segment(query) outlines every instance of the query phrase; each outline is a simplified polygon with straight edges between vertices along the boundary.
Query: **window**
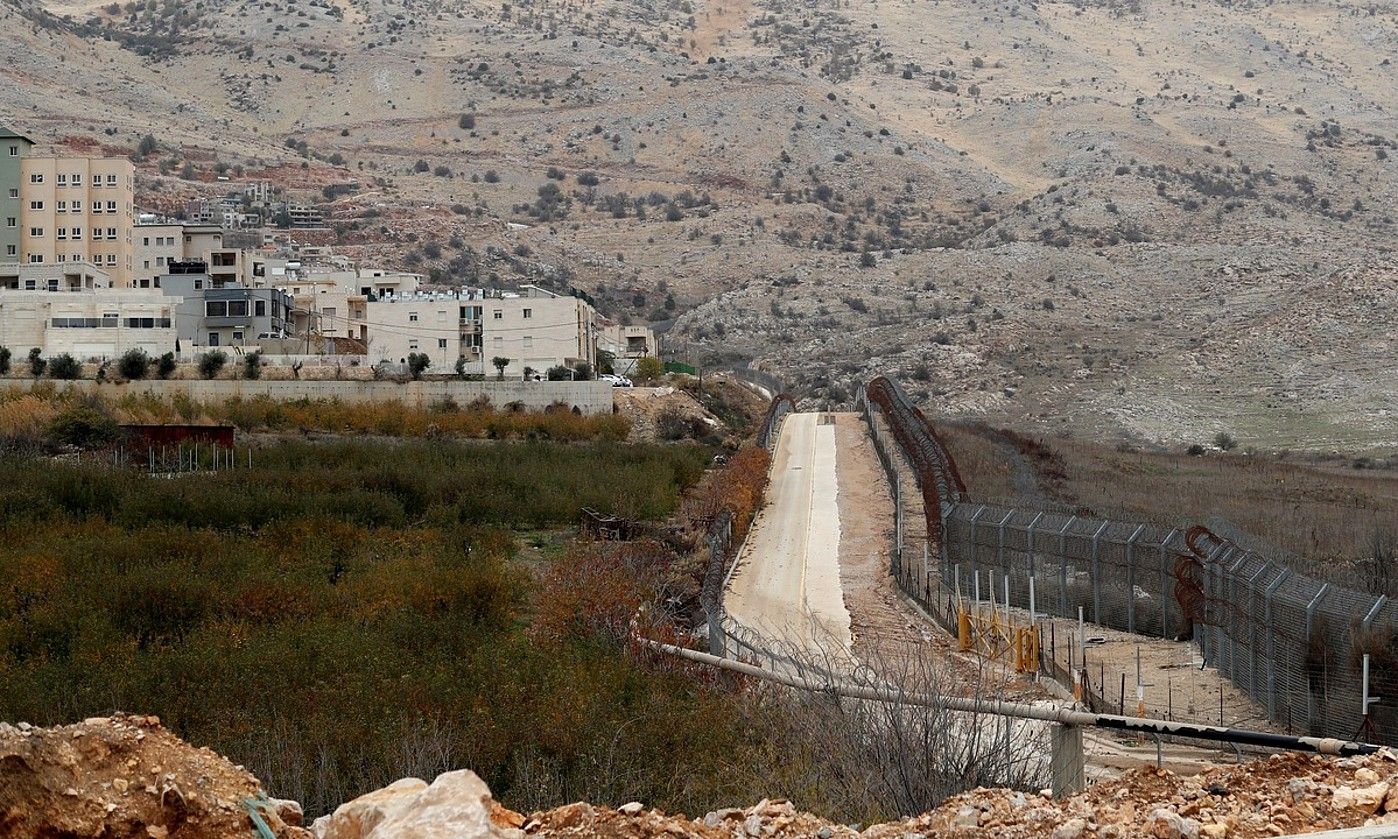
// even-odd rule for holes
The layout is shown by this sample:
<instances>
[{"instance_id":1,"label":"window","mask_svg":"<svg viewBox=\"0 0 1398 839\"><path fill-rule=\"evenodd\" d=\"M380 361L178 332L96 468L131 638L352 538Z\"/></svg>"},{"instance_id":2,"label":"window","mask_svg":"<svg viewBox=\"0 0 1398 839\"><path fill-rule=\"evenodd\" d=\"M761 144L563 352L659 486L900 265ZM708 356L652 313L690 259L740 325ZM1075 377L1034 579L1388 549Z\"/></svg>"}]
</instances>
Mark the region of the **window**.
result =
<instances>
[{"instance_id":1,"label":"window","mask_svg":"<svg viewBox=\"0 0 1398 839\"><path fill-rule=\"evenodd\" d=\"M522 309L522 315L524 319L532 319L532 309L528 308Z\"/></svg>"},{"instance_id":2,"label":"window","mask_svg":"<svg viewBox=\"0 0 1398 839\"><path fill-rule=\"evenodd\" d=\"M44 183L44 178L43 174L35 173L31 174L30 181L31 184L40 184Z\"/></svg>"},{"instance_id":3,"label":"window","mask_svg":"<svg viewBox=\"0 0 1398 839\"><path fill-rule=\"evenodd\" d=\"M409 322L417 322L419 319L419 314L416 312L409 312Z\"/></svg>"},{"instance_id":4,"label":"window","mask_svg":"<svg viewBox=\"0 0 1398 839\"><path fill-rule=\"evenodd\" d=\"M19 156L19 145L10 145L9 148L9 156L14 157Z\"/></svg>"},{"instance_id":5,"label":"window","mask_svg":"<svg viewBox=\"0 0 1398 839\"><path fill-rule=\"evenodd\" d=\"M102 213L102 201L93 201L92 212L95 213Z\"/></svg>"},{"instance_id":6,"label":"window","mask_svg":"<svg viewBox=\"0 0 1398 839\"><path fill-rule=\"evenodd\" d=\"M228 317L246 317L248 313L247 300L234 300L228 302Z\"/></svg>"},{"instance_id":7,"label":"window","mask_svg":"<svg viewBox=\"0 0 1398 839\"><path fill-rule=\"evenodd\" d=\"M58 262L62 263L67 261L67 257L66 254L58 253L56 258Z\"/></svg>"},{"instance_id":8,"label":"window","mask_svg":"<svg viewBox=\"0 0 1398 839\"><path fill-rule=\"evenodd\" d=\"M438 340L438 349L447 349L447 339L442 338Z\"/></svg>"},{"instance_id":9,"label":"window","mask_svg":"<svg viewBox=\"0 0 1398 839\"><path fill-rule=\"evenodd\" d=\"M61 186L67 186L67 175L61 173L57 175L57 184Z\"/></svg>"},{"instance_id":10,"label":"window","mask_svg":"<svg viewBox=\"0 0 1398 839\"><path fill-rule=\"evenodd\" d=\"M15 228L17 225L17 219L14 217L7 217L6 222L6 228Z\"/></svg>"},{"instance_id":11,"label":"window","mask_svg":"<svg viewBox=\"0 0 1398 839\"><path fill-rule=\"evenodd\" d=\"M106 177L106 182L108 186L113 186L117 185L118 181L118 176L114 174L108 174Z\"/></svg>"},{"instance_id":12,"label":"window","mask_svg":"<svg viewBox=\"0 0 1398 839\"><path fill-rule=\"evenodd\" d=\"M72 186L76 187L81 185L82 181L82 175L77 173L73 173L71 177L71 182Z\"/></svg>"},{"instance_id":13,"label":"window","mask_svg":"<svg viewBox=\"0 0 1398 839\"><path fill-rule=\"evenodd\" d=\"M232 334L232 338L235 343L242 343L244 340L244 331L234 331Z\"/></svg>"},{"instance_id":14,"label":"window","mask_svg":"<svg viewBox=\"0 0 1398 839\"><path fill-rule=\"evenodd\" d=\"M108 213L113 213L113 214L117 212L117 202L113 201L108 201L106 207Z\"/></svg>"},{"instance_id":15,"label":"window","mask_svg":"<svg viewBox=\"0 0 1398 839\"><path fill-rule=\"evenodd\" d=\"M107 230L107 240L117 240L117 228L109 227Z\"/></svg>"},{"instance_id":16,"label":"window","mask_svg":"<svg viewBox=\"0 0 1398 839\"><path fill-rule=\"evenodd\" d=\"M524 336L522 341L523 345L523 349L528 350L532 350L533 346L532 340L532 336Z\"/></svg>"},{"instance_id":17,"label":"window","mask_svg":"<svg viewBox=\"0 0 1398 839\"><path fill-rule=\"evenodd\" d=\"M226 301L206 301L206 317L226 317L228 314L228 306Z\"/></svg>"},{"instance_id":18,"label":"window","mask_svg":"<svg viewBox=\"0 0 1398 839\"><path fill-rule=\"evenodd\" d=\"M54 292L58 291L58 286L59 282L57 278L51 278L47 280L47 291Z\"/></svg>"},{"instance_id":19,"label":"window","mask_svg":"<svg viewBox=\"0 0 1398 839\"><path fill-rule=\"evenodd\" d=\"M43 237L44 233L44 229L40 227L31 227L30 232L30 236L37 238Z\"/></svg>"},{"instance_id":20,"label":"window","mask_svg":"<svg viewBox=\"0 0 1398 839\"><path fill-rule=\"evenodd\" d=\"M78 240L82 239L83 232L81 227L74 227L71 231L73 240Z\"/></svg>"},{"instance_id":21,"label":"window","mask_svg":"<svg viewBox=\"0 0 1398 839\"><path fill-rule=\"evenodd\" d=\"M31 200L29 207L30 211L42 211L44 208L44 202L41 200Z\"/></svg>"},{"instance_id":22,"label":"window","mask_svg":"<svg viewBox=\"0 0 1398 839\"><path fill-rule=\"evenodd\" d=\"M323 309L323 314L325 318L333 320L336 316L337 312L337 309L333 307L327 307Z\"/></svg>"},{"instance_id":23,"label":"window","mask_svg":"<svg viewBox=\"0 0 1398 839\"><path fill-rule=\"evenodd\" d=\"M67 201L57 201L56 211L59 213L67 213Z\"/></svg>"},{"instance_id":24,"label":"window","mask_svg":"<svg viewBox=\"0 0 1398 839\"><path fill-rule=\"evenodd\" d=\"M503 311L498 309L493 311L493 320L499 320L503 319Z\"/></svg>"},{"instance_id":25,"label":"window","mask_svg":"<svg viewBox=\"0 0 1398 839\"><path fill-rule=\"evenodd\" d=\"M60 240L67 240L67 228L61 227L57 229L56 237Z\"/></svg>"},{"instance_id":26,"label":"window","mask_svg":"<svg viewBox=\"0 0 1398 839\"><path fill-rule=\"evenodd\" d=\"M409 349L416 351L419 347L419 343L418 339L414 338L409 340Z\"/></svg>"},{"instance_id":27,"label":"window","mask_svg":"<svg viewBox=\"0 0 1398 839\"><path fill-rule=\"evenodd\" d=\"M204 288L204 284L203 279L195 279L193 283L193 288L196 290L201 290Z\"/></svg>"},{"instance_id":28,"label":"window","mask_svg":"<svg viewBox=\"0 0 1398 839\"><path fill-rule=\"evenodd\" d=\"M220 346L219 334L215 332L210 332L208 335L208 346L215 347Z\"/></svg>"},{"instance_id":29,"label":"window","mask_svg":"<svg viewBox=\"0 0 1398 839\"><path fill-rule=\"evenodd\" d=\"M6 246L6 256L12 257L17 255L17 246L12 244Z\"/></svg>"},{"instance_id":30,"label":"window","mask_svg":"<svg viewBox=\"0 0 1398 839\"><path fill-rule=\"evenodd\" d=\"M150 260L143 260L143 269L149 269L150 267Z\"/></svg>"},{"instance_id":31,"label":"window","mask_svg":"<svg viewBox=\"0 0 1398 839\"><path fill-rule=\"evenodd\" d=\"M19 193L18 188L10 188L8 191L8 197L11 199L16 199L19 197Z\"/></svg>"},{"instance_id":32,"label":"window","mask_svg":"<svg viewBox=\"0 0 1398 839\"><path fill-rule=\"evenodd\" d=\"M158 256L156 260L158 266L164 266L166 263L166 257L162 256ZM149 261L147 259L147 268Z\"/></svg>"},{"instance_id":33,"label":"window","mask_svg":"<svg viewBox=\"0 0 1398 839\"><path fill-rule=\"evenodd\" d=\"M150 238L148 237L143 237L143 246L150 246Z\"/></svg>"},{"instance_id":34,"label":"window","mask_svg":"<svg viewBox=\"0 0 1398 839\"><path fill-rule=\"evenodd\" d=\"M259 299L254 302L254 315L257 317L266 317L266 301Z\"/></svg>"},{"instance_id":35,"label":"window","mask_svg":"<svg viewBox=\"0 0 1398 839\"><path fill-rule=\"evenodd\" d=\"M116 265L117 261L116 253L115 255L110 253L106 255L106 261L107 265L112 266Z\"/></svg>"},{"instance_id":36,"label":"window","mask_svg":"<svg viewBox=\"0 0 1398 839\"><path fill-rule=\"evenodd\" d=\"M445 310L438 310L436 313L438 322L445 322L447 314Z\"/></svg>"}]
</instances>

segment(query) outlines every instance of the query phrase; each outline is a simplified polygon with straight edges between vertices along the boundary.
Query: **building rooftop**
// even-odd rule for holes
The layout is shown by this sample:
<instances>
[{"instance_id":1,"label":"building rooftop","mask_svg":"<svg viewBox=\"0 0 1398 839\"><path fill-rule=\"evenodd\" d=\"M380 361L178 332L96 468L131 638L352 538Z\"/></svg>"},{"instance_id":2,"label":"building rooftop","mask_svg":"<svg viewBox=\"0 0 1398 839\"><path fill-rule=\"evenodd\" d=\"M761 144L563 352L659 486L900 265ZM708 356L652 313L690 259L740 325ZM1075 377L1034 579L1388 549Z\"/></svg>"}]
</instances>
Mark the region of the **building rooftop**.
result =
<instances>
[{"instance_id":1,"label":"building rooftop","mask_svg":"<svg viewBox=\"0 0 1398 839\"><path fill-rule=\"evenodd\" d=\"M35 142L30 138L15 131L4 124L0 122L0 139L19 139L32 144Z\"/></svg>"}]
</instances>

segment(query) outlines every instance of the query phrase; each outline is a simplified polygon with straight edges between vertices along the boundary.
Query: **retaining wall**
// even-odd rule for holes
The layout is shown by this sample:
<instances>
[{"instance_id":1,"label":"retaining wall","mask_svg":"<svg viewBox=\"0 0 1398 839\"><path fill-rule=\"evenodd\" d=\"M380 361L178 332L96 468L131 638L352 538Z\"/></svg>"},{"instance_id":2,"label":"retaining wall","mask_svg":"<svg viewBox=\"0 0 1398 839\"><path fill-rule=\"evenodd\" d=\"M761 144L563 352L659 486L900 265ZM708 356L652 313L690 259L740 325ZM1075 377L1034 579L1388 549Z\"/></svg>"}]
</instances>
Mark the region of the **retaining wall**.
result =
<instances>
[{"instance_id":1,"label":"retaining wall","mask_svg":"<svg viewBox=\"0 0 1398 839\"><path fill-rule=\"evenodd\" d=\"M84 380L62 381L44 379L40 381L63 390L76 388L114 399L133 393L149 393L165 399L179 393L199 402L216 402L238 397L246 399L263 396L282 401L302 399L337 399L349 403L396 401L415 408L426 408L449 397L463 407L480 396L486 396L497 409L516 401L533 410L540 410L556 402L563 402L585 414L610 414L613 409L612 386L606 382L536 382L447 380L398 383L386 381L280 380L147 380L119 383ZM0 387L33 388L35 380L26 378L0 380Z\"/></svg>"}]
</instances>

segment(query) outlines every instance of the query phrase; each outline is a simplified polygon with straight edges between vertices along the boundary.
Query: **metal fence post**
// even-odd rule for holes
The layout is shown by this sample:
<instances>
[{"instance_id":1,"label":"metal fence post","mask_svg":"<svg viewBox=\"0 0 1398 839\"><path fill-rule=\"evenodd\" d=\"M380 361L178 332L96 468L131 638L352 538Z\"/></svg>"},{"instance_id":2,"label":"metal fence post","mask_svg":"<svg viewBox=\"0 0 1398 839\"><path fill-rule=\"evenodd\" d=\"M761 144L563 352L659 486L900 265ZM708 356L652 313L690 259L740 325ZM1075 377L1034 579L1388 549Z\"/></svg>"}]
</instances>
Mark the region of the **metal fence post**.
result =
<instances>
[{"instance_id":1,"label":"metal fence post","mask_svg":"<svg viewBox=\"0 0 1398 839\"><path fill-rule=\"evenodd\" d=\"M1093 599L1093 622L1101 625L1101 595L1100 554L1100 537L1107 528L1108 523L1104 520L1091 538L1091 580Z\"/></svg>"},{"instance_id":2,"label":"metal fence post","mask_svg":"<svg viewBox=\"0 0 1398 839\"><path fill-rule=\"evenodd\" d=\"M982 504L970 519L967 539L968 547L968 555L971 567L970 568L973 578L978 577L978 524L981 517L986 511L986 507Z\"/></svg>"},{"instance_id":3,"label":"metal fence post","mask_svg":"<svg viewBox=\"0 0 1398 839\"><path fill-rule=\"evenodd\" d=\"M1005 560L1005 529L1007 524L1014 515L1015 510L1012 507L997 524L997 537L996 562L1002 574L1007 574L1007 564Z\"/></svg>"},{"instance_id":4,"label":"metal fence post","mask_svg":"<svg viewBox=\"0 0 1398 839\"><path fill-rule=\"evenodd\" d=\"M1125 556L1127 567L1127 632L1135 633L1135 587L1136 574L1134 548L1136 541L1145 529L1145 524L1139 525L1125 543Z\"/></svg>"},{"instance_id":5,"label":"metal fence post","mask_svg":"<svg viewBox=\"0 0 1398 839\"><path fill-rule=\"evenodd\" d=\"M1257 648L1259 639L1256 632L1248 633L1249 661L1250 674L1249 681L1252 697L1257 698L1260 692L1258 677L1258 652ZM1264 560L1263 565L1247 581L1248 587L1249 615L1255 617L1258 611L1258 599L1260 592L1257 582L1262 575L1273 567L1270 561Z\"/></svg>"},{"instance_id":6,"label":"metal fence post","mask_svg":"<svg viewBox=\"0 0 1398 839\"><path fill-rule=\"evenodd\" d=\"M1028 573L1031 580L1035 572L1035 546L1034 542L1035 530L1039 522L1044 516L1044 512L1038 512L1034 517L1027 527L1026 534L1027 543Z\"/></svg>"},{"instance_id":7,"label":"metal fence post","mask_svg":"<svg viewBox=\"0 0 1398 839\"><path fill-rule=\"evenodd\" d=\"M1330 588L1330 583L1323 583L1306 608L1305 635L1305 641L1308 648L1312 645L1315 615L1321 600L1328 592ZM1308 731L1313 731L1315 712L1314 692L1307 684L1307 721Z\"/></svg>"},{"instance_id":8,"label":"metal fence post","mask_svg":"<svg viewBox=\"0 0 1398 839\"><path fill-rule=\"evenodd\" d=\"M1264 603L1264 630L1266 638L1266 656L1268 667L1269 716L1275 721L1279 715L1279 708L1277 692L1277 675L1275 645L1275 629L1273 621L1273 609L1274 595L1281 585L1291 574L1290 569L1282 569L1278 576L1266 589Z\"/></svg>"},{"instance_id":9,"label":"metal fence post","mask_svg":"<svg viewBox=\"0 0 1398 839\"><path fill-rule=\"evenodd\" d=\"M1071 617L1068 610L1067 593L1067 569L1066 534L1076 521L1076 516L1070 516L1058 533L1058 552L1060 560L1060 606L1059 615L1065 617Z\"/></svg>"},{"instance_id":10,"label":"metal fence post","mask_svg":"<svg viewBox=\"0 0 1398 839\"><path fill-rule=\"evenodd\" d=\"M1159 564L1161 611L1161 638L1170 638L1170 622L1169 617L1170 599L1167 593L1168 582L1166 552L1168 543L1172 541L1178 533L1178 529L1172 529L1161 541L1159 547Z\"/></svg>"}]
</instances>

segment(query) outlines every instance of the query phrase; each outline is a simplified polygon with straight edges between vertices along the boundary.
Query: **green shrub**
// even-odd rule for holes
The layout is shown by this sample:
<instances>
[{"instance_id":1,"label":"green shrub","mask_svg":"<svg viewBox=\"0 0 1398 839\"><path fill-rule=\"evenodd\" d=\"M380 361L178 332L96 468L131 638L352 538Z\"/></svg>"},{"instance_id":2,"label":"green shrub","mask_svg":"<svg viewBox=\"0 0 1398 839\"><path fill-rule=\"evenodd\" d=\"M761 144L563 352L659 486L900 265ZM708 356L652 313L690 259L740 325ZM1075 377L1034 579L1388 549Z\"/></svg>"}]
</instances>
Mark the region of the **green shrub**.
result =
<instances>
[{"instance_id":1,"label":"green shrub","mask_svg":"<svg viewBox=\"0 0 1398 839\"><path fill-rule=\"evenodd\" d=\"M244 378L255 380L260 378L262 370L261 359L261 351L255 351L246 355L243 360L243 370Z\"/></svg>"},{"instance_id":2,"label":"green shrub","mask_svg":"<svg viewBox=\"0 0 1398 839\"><path fill-rule=\"evenodd\" d=\"M227 362L227 355L220 350L211 350L199 356L198 361L198 368L201 376L205 379L213 379L217 377Z\"/></svg>"},{"instance_id":3,"label":"green shrub","mask_svg":"<svg viewBox=\"0 0 1398 839\"><path fill-rule=\"evenodd\" d=\"M48 361L41 357L41 348L31 348L28 355L28 359L31 375L36 379L43 375L48 365Z\"/></svg>"},{"instance_id":4,"label":"green shrub","mask_svg":"<svg viewBox=\"0 0 1398 839\"><path fill-rule=\"evenodd\" d=\"M7 347L0 347L0 375L5 375L9 373L11 368L11 361L12 355L11 350Z\"/></svg>"},{"instance_id":5,"label":"green shrub","mask_svg":"<svg viewBox=\"0 0 1398 839\"><path fill-rule=\"evenodd\" d=\"M167 379L177 370L177 363L173 352L167 352L162 354L156 363L156 370L157 374L160 379Z\"/></svg>"},{"instance_id":6,"label":"green shrub","mask_svg":"<svg viewBox=\"0 0 1398 839\"><path fill-rule=\"evenodd\" d=\"M115 441L119 435L120 429L115 419L100 409L82 404L77 404L66 408L51 421L48 430L49 437L56 443L87 448L102 446Z\"/></svg>"},{"instance_id":7,"label":"green shrub","mask_svg":"<svg viewBox=\"0 0 1398 839\"><path fill-rule=\"evenodd\" d=\"M137 380L144 379L148 373L152 361L144 349L134 348L124 353L118 361L118 371L123 378L130 380Z\"/></svg>"},{"instance_id":8,"label":"green shrub","mask_svg":"<svg viewBox=\"0 0 1398 839\"><path fill-rule=\"evenodd\" d=\"M48 373L51 378L62 380L73 380L79 378L82 373L82 364L70 354L62 353L50 360L48 367Z\"/></svg>"},{"instance_id":9,"label":"green shrub","mask_svg":"<svg viewBox=\"0 0 1398 839\"><path fill-rule=\"evenodd\" d=\"M422 375L431 364L431 359L427 354L414 352L407 355L407 362L410 374L413 380L420 380Z\"/></svg>"}]
</instances>

